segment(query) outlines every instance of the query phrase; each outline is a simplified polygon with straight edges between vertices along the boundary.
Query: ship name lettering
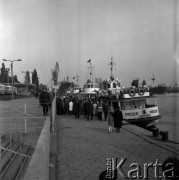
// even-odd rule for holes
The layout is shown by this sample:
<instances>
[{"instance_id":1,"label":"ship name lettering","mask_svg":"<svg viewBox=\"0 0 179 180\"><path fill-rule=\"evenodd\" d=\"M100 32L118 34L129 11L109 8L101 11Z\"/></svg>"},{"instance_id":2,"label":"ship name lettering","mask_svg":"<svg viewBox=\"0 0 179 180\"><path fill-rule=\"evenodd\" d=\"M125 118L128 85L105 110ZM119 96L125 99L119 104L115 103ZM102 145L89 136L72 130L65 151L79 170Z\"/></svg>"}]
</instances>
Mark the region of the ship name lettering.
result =
<instances>
[{"instance_id":1,"label":"ship name lettering","mask_svg":"<svg viewBox=\"0 0 179 180\"><path fill-rule=\"evenodd\" d=\"M125 116L134 116L138 115L138 112L128 112L130 113L125 113Z\"/></svg>"},{"instance_id":2,"label":"ship name lettering","mask_svg":"<svg viewBox=\"0 0 179 180\"><path fill-rule=\"evenodd\" d=\"M150 114L157 113L158 112L157 109L156 110L152 110L151 109Z\"/></svg>"}]
</instances>

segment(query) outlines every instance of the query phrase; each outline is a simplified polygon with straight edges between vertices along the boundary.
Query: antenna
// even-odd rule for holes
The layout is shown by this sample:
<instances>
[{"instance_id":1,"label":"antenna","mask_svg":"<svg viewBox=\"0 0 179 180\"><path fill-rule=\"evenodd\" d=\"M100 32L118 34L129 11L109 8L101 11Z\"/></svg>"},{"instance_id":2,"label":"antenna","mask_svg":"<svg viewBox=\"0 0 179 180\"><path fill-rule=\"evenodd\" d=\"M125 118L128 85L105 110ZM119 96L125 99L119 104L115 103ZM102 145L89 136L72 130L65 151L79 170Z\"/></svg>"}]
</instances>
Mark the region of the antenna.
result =
<instances>
[{"instance_id":1,"label":"antenna","mask_svg":"<svg viewBox=\"0 0 179 180\"><path fill-rule=\"evenodd\" d=\"M111 74L110 79L113 80L114 79L113 70L113 66L117 64L113 61L113 57L111 57L111 62L107 65L110 65L111 66L110 71L111 69Z\"/></svg>"},{"instance_id":2,"label":"antenna","mask_svg":"<svg viewBox=\"0 0 179 180\"><path fill-rule=\"evenodd\" d=\"M93 71L94 67L91 66L91 60L90 63L90 67L88 67L88 68L90 72L90 82L93 82Z\"/></svg>"},{"instance_id":3,"label":"antenna","mask_svg":"<svg viewBox=\"0 0 179 180\"><path fill-rule=\"evenodd\" d=\"M153 73L153 78L151 80L153 81L153 85L155 80L156 80L154 76L154 75Z\"/></svg>"}]
</instances>

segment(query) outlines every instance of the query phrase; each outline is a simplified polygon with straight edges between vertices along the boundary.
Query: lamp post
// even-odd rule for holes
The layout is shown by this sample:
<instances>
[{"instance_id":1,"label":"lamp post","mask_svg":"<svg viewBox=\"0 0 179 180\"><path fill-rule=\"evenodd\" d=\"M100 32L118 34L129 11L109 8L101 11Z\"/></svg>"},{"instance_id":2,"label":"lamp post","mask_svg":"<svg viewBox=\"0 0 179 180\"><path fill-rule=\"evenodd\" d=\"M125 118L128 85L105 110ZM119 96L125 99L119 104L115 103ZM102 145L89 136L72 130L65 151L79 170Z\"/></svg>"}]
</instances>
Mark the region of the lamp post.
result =
<instances>
[{"instance_id":1,"label":"lamp post","mask_svg":"<svg viewBox=\"0 0 179 180\"><path fill-rule=\"evenodd\" d=\"M21 61L21 59L13 60L2 59L4 60L2 61L7 61L11 62L11 70L12 84L12 100L13 98L13 62L17 61Z\"/></svg>"}]
</instances>

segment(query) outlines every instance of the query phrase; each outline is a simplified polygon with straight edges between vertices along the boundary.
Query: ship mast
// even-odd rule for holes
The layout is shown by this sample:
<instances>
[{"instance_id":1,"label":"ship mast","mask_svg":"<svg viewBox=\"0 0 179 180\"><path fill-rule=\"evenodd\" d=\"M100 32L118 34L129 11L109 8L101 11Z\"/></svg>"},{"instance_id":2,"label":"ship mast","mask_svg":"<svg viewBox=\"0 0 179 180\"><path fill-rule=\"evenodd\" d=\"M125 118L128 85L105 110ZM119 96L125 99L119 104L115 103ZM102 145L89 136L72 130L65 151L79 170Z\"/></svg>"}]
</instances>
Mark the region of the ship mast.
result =
<instances>
[{"instance_id":1,"label":"ship mast","mask_svg":"<svg viewBox=\"0 0 179 180\"><path fill-rule=\"evenodd\" d=\"M90 65L88 68L88 72L91 72L89 73L90 75L90 79L89 77L90 82L93 82L93 71L94 67L92 67L91 63L91 59L86 62L91 64Z\"/></svg>"},{"instance_id":2,"label":"ship mast","mask_svg":"<svg viewBox=\"0 0 179 180\"><path fill-rule=\"evenodd\" d=\"M110 79L113 80L114 80L113 70L113 66L117 64L113 61L113 57L111 57L111 62L107 65L110 65L111 66L110 71L111 69L111 74Z\"/></svg>"},{"instance_id":3,"label":"ship mast","mask_svg":"<svg viewBox=\"0 0 179 180\"><path fill-rule=\"evenodd\" d=\"M77 86L78 84L78 77L79 79L78 73L75 77L76 81Z\"/></svg>"},{"instance_id":4,"label":"ship mast","mask_svg":"<svg viewBox=\"0 0 179 180\"><path fill-rule=\"evenodd\" d=\"M151 79L153 82L154 85L154 82L156 79L155 80L154 75L153 73L153 78Z\"/></svg>"}]
</instances>

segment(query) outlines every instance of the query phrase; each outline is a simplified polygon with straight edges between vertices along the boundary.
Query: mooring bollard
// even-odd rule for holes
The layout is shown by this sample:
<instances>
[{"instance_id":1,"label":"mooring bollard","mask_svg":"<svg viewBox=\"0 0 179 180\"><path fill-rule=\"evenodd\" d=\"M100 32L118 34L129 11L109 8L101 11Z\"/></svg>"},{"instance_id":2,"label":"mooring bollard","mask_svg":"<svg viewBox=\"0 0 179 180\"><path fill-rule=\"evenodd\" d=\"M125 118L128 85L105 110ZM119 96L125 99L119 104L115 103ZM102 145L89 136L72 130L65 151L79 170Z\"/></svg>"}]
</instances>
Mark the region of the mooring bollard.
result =
<instances>
[{"instance_id":1,"label":"mooring bollard","mask_svg":"<svg viewBox=\"0 0 179 180\"><path fill-rule=\"evenodd\" d=\"M158 137L160 133L159 130L159 128L154 128L152 129L153 135L153 137Z\"/></svg>"},{"instance_id":2,"label":"mooring bollard","mask_svg":"<svg viewBox=\"0 0 179 180\"><path fill-rule=\"evenodd\" d=\"M168 131L160 131L160 135L162 136L162 140L164 141L168 141L168 135L169 137Z\"/></svg>"}]
</instances>

